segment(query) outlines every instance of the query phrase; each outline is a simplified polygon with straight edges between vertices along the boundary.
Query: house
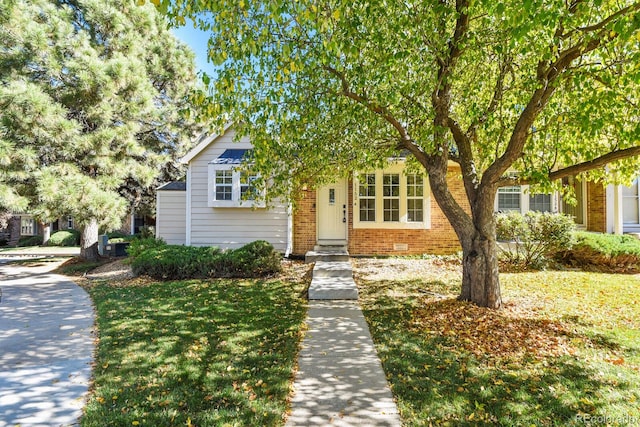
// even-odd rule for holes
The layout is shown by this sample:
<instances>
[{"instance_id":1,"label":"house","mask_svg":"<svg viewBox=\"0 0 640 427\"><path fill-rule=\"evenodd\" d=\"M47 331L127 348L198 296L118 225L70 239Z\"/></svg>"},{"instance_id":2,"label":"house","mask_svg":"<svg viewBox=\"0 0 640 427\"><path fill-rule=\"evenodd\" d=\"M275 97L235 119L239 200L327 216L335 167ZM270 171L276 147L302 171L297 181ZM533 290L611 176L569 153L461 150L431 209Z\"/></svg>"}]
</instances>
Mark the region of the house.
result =
<instances>
[{"instance_id":1,"label":"house","mask_svg":"<svg viewBox=\"0 0 640 427\"><path fill-rule=\"evenodd\" d=\"M157 194L156 236L171 244L236 248L255 240L266 240L284 254L302 255L318 246L329 245L345 246L351 255L382 255L447 254L459 251L460 247L456 234L431 194L426 176L405 172L403 159L391 160L385 169L358 173L319 188L306 190L297 196L295 212L282 202L268 207L246 195L252 193L251 176L244 176L236 169L253 147L247 138L234 142L234 130L228 126L221 134L204 137L181 161L188 165L186 182L169 183L159 188ZM627 194L628 190L568 179L565 184L574 186L578 205L572 206L556 195L530 194L525 186L500 188L496 198L496 211L517 210L524 212L531 210L563 212L573 215L578 226L591 231L614 232L614 193ZM463 206L468 207L458 165L451 163L449 170L449 185L453 195ZM639 228L637 184L635 190L635 225ZM631 230L631 223L625 223L625 230Z\"/></svg>"},{"instance_id":2,"label":"house","mask_svg":"<svg viewBox=\"0 0 640 427\"><path fill-rule=\"evenodd\" d=\"M7 225L5 229L0 229L0 240L4 241L8 245L12 246L16 245L21 238L42 235L46 226L49 225L51 233L61 230L74 229L74 221L72 216L66 216L48 224L43 224L37 221L31 214L25 213L12 214L11 218L7 221Z\"/></svg>"},{"instance_id":3,"label":"house","mask_svg":"<svg viewBox=\"0 0 640 427\"><path fill-rule=\"evenodd\" d=\"M28 213L13 213L7 222L6 227L0 229L0 243L11 246L15 246L21 238L37 236L43 236L45 233L45 228L49 225L49 233L52 234L58 231L65 230L80 230L77 228L73 217L68 215L46 224L41 223L34 218L34 216ZM144 227L155 227L155 219L150 216L141 214L135 211L124 217L120 232L126 234L137 234L141 232Z\"/></svg>"},{"instance_id":4,"label":"house","mask_svg":"<svg viewBox=\"0 0 640 427\"><path fill-rule=\"evenodd\" d=\"M170 183L158 188L157 197L156 235L173 244L235 248L258 239L267 240L278 250L286 254L302 255L320 245L345 245L351 255L405 255L426 253L454 253L460 249L455 232L438 206L433 200L426 177L422 175L404 173L404 160L390 161L388 168L354 175L317 189L309 189L298 195L295 212L285 203L276 203L269 207L243 196L252 192L251 176L244 176L235 169L253 146L246 138L234 143L234 130L228 126L222 134L207 136L181 160L188 165L186 183ZM450 169L450 184L453 192L460 201L464 200L464 191L457 167L452 165Z\"/></svg>"},{"instance_id":5,"label":"house","mask_svg":"<svg viewBox=\"0 0 640 427\"><path fill-rule=\"evenodd\" d=\"M499 189L495 203L495 211L518 211L522 213L529 211L552 212L561 212L572 216L578 228L593 232L621 234L626 233L640 233L640 207L639 178L635 179L631 186L615 185L611 184L606 186L600 183L582 181L572 177L563 179L563 185L572 186L575 192L576 204L572 205L566 201L558 194L530 194L527 186L519 186L503 187Z\"/></svg>"}]
</instances>

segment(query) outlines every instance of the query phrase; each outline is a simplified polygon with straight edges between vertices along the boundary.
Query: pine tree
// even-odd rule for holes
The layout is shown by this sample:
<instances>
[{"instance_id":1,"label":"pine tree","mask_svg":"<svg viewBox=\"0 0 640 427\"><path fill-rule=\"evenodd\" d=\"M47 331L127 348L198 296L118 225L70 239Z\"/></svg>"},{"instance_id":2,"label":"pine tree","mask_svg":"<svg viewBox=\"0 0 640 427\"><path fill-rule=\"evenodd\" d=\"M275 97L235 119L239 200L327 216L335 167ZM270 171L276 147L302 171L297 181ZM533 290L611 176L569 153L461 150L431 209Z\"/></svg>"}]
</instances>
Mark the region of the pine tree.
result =
<instances>
[{"instance_id":1,"label":"pine tree","mask_svg":"<svg viewBox=\"0 0 640 427\"><path fill-rule=\"evenodd\" d=\"M172 165L184 149L194 125L183 112L188 108L188 95L195 85L194 55L170 33L164 20L151 5L140 6L128 0L0 0L0 205L29 211L44 223L64 215L72 215L82 231L81 256L90 259L97 258L98 229L116 229L132 201L124 197L136 189L146 190L166 165Z\"/></svg>"}]
</instances>

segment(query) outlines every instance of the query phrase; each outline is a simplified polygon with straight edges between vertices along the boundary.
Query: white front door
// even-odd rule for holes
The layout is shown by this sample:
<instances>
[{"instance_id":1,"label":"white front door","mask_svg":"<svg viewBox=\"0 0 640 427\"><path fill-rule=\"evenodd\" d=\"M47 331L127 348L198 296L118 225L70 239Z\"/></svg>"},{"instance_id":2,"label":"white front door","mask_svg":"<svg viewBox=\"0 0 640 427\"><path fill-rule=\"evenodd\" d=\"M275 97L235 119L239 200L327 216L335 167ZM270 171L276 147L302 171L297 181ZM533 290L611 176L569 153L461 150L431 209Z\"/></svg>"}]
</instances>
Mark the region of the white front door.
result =
<instances>
[{"instance_id":1,"label":"white front door","mask_svg":"<svg viewBox=\"0 0 640 427\"><path fill-rule=\"evenodd\" d=\"M346 180L341 180L335 183L323 186L317 190L317 208L318 244L346 243L347 237L347 220L348 216L347 207L347 184Z\"/></svg>"}]
</instances>

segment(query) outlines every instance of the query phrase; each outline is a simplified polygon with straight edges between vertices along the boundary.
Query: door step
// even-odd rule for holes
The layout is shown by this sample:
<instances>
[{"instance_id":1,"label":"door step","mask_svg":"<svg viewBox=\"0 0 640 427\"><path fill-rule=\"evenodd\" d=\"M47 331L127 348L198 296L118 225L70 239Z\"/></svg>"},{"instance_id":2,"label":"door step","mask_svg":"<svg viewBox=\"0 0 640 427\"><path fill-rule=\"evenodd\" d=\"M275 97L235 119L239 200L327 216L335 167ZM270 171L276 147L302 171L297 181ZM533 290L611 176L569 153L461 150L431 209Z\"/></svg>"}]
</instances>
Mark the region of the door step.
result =
<instances>
[{"instance_id":1,"label":"door step","mask_svg":"<svg viewBox=\"0 0 640 427\"><path fill-rule=\"evenodd\" d=\"M345 246L315 246L314 251L310 251L305 254L305 263L312 263L318 261L335 261L342 262L349 261L349 255Z\"/></svg>"}]
</instances>

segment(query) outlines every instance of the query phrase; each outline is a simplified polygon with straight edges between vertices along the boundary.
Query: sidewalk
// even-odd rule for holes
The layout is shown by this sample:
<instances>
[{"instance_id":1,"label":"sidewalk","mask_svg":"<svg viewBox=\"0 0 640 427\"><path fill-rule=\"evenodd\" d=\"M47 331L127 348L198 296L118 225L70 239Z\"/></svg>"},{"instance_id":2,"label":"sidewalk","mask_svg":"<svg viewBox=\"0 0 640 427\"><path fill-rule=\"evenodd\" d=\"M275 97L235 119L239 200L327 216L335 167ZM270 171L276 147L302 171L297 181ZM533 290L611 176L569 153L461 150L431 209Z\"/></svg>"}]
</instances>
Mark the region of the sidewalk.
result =
<instances>
[{"instance_id":1,"label":"sidewalk","mask_svg":"<svg viewBox=\"0 0 640 427\"><path fill-rule=\"evenodd\" d=\"M287 421L287 427L308 426L401 426L397 408L375 349L367 324L357 301L357 289L352 277L350 264L342 262L325 262L321 264L317 263L309 292L310 298L307 320L308 330L303 341L298 360L298 371L294 384L294 394L292 400L292 411ZM349 273L344 275L337 273L341 269ZM317 295L319 299L313 299L311 295Z\"/></svg>"},{"instance_id":2,"label":"sidewalk","mask_svg":"<svg viewBox=\"0 0 640 427\"><path fill-rule=\"evenodd\" d=\"M80 287L61 276L48 273L47 268L6 265L0 265L0 288L2 292L0 307L0 427L27 426L61 426L77 425L89 383L94 345L93 327L94 319L92 306L89 296Z\"/></svg>"},{"instance_id":3,"label":"sidewalk","mask_svg":"<svg viewBox=\"0 0 640 427\"><path fill-rule=\"evenodd\" d=\"M29 257L38 257L67 256L73 257L80 255L80 249L79 247L35 246L33 247L1 248L0 249L0 258Z\"/></svg>"}]
</instances>

